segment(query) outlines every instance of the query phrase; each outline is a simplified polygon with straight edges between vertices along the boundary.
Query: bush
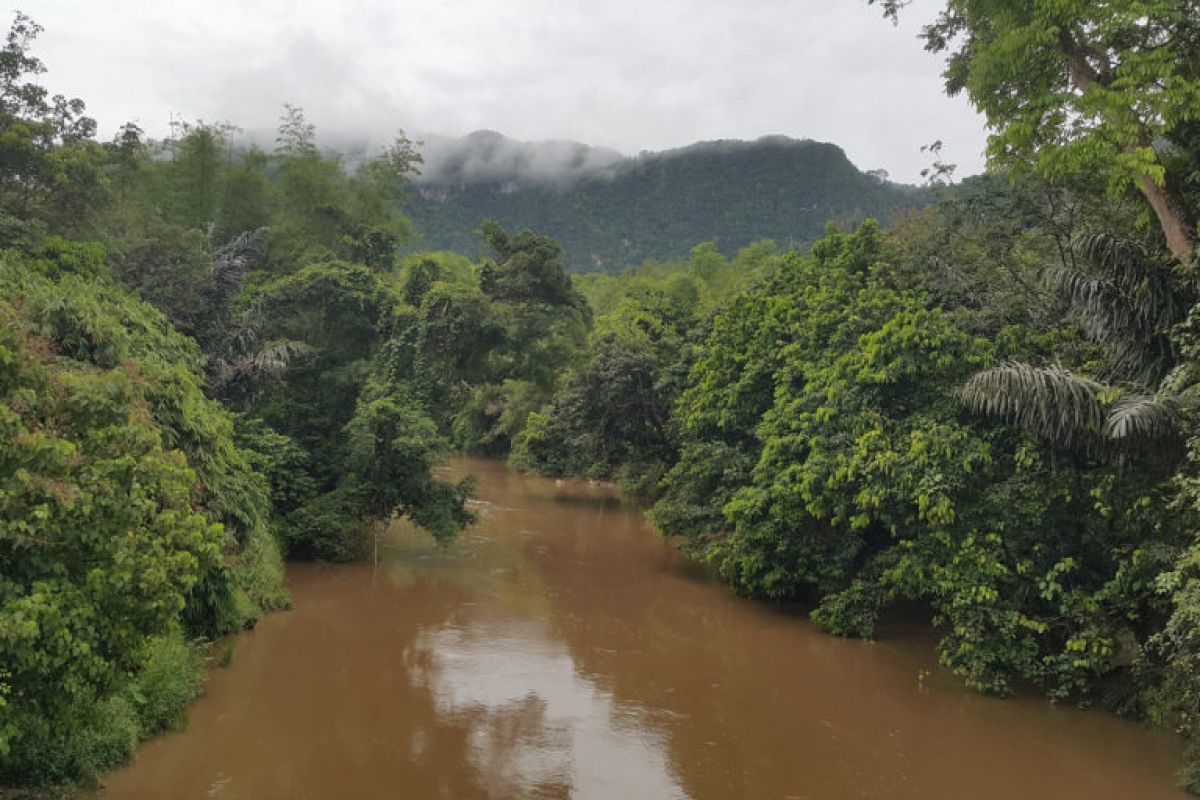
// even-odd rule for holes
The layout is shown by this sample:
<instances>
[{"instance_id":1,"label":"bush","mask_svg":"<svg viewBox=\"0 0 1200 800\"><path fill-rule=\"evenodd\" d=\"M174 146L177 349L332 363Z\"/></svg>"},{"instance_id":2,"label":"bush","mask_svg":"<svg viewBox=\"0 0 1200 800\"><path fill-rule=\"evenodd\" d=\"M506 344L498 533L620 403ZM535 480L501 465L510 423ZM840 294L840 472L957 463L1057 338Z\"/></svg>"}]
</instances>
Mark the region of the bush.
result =
<instances>
[{"instance_id":1,"label":"bush","mask_svg":"<svg viewBox=\"0 0 1200 800\"><path fill-rule=\"evenodd\" d=\"M140 733L143 737L164 730L177 730L182 728L186 720L187 705L200 694L205 675L202 655L198 649L184 641L182 634L177 631L150 640L144 650L142 669L131 683L127 692L130 702L136 710L140 726Z\"/></svg>"},{"instance_id":2,"label":"bush","mask_svg":"<svg viewBox=\"0 0 1200 800\"><path fill-rule=\"evenodd\" d=\"M69 718L53 720L34 718L23 714L18 716L16 722L22 732L0 764L0 782L21 786L50 785L92 780L101 772L119 765L133 752L141 733L137 712L125 696L113 695L101 701L75 707Z\"/></svg>"},{"instance_id":3,"label":"bush","mask_svg":"<svg viewBox=\"0 0 1200 800\"><path fill-rule=\"evenodd\" d=\"M204 678L203 658L198 648L184 641L180 630L149 639L137 655L142 667L122 688L101 700L73 707L69 716L36 719L23 715L16 720L21 733L4 759L0 779L15 785L41 785L93 780L101 773L120 765L129 757L140 740L162 730L181 728L184 723L187 705L200 693Z\"/></svg>"},{"instance_id":4,"label":"bush","mask_svg":"<svg viewBox=\"0 0 1200 800\"><path fill-rule=\"evenodd\" d=\"M291 608L291 600L283 587L284 571L284 562L275 532L263 527L254 530L247 540L231 569L237 595L245 598L246 614L242 615L243 627L248 627L258 620L262 613Z\"/></svg>"},{"instance_id":5,"label":"bush","mask_svg":"<svg viewBox=\"0 0 1200 800\"><path fill-rule=\"evenodd\" d=\"M349 561L366 553L367 522L362 517L360 501L348 487L339 488L310 500L288 516L282 529L285 552L289 558L331 561Z\"/></svg>"}]
</instances>

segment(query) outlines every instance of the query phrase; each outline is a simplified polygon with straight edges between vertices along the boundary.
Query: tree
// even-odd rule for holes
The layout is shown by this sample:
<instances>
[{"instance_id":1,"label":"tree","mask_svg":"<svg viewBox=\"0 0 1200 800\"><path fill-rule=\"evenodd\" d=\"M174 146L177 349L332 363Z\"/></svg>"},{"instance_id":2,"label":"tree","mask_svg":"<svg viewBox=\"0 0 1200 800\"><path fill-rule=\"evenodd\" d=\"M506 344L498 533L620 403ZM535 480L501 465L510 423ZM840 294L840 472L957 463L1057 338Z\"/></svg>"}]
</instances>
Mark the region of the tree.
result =
<instances>
[{"instance_id":1,"label":"tree","mask_svg":"<svg viewBox=\"0 0 1200 800\"><path fill-rule=\"evenodd\" d=\"M199 121L195 125L179 122L177 138L168 143L174 154L170 168L171 196L174 206L174 217L189 227L207 229L216 223L223 193L221 184L226 167L227 151L233 126L226 124L209 124Z\"/></svg>"},{"instance_id":2,"label":"tree","mask_svg":"<svg viewBox=\"0 0 1200 800\"><path fill-rule=\"evenodd\" d=\"M303 157L317 154L315 126L307 120L301 107L286 103L280 119L276 139L276 154L291 157Z\"/></svg>"},{"instance_id":3,"label":"tree","mask_svg":"<svg viewBox=\"0 0 1200 800\"><path fill-rule=\"evenodd\" d=\"M357 498L372 527L374 560L378 565L378 544L380 536L393 515L406 516L441 542L445 542L475 519L465 504L474 489L470 478L453 485L436 480L432 472L443 455L443 442L433 421L425 415L420 401L401 385L378 382L367 387L352 419L345 429L346 447L347 486Z\"/></svg>"},{"instance_id":4,"label":"tree","mask_svg":"<svg viewBox=\"0 0 1200 800\"><path fill-rule=\"evenodd\" d=\"M1195 256L1197 218L1188 209L1178 186L1182 176L1168 174L1167 152L1200 117L1200 13L1190 0L1033 0L1017 3L1006 0L948 0L937 20L923 31L927 50L946 54L945 87L950 96L964 92L986 117L990 128L989 155L994 163L1024 165L1053 180L1081 170L1103 175L1114 195L1134 185L1152 208L1169 250L1178 262L1189 265ZM870 0L894 19L904 0Z\"/></svg>"},{"instance_id":5,"label":"tree","mask_svg":"<svg viewBox=\"0 0 1200 800\"><path fill-rule=\"evenodd\" d=\"M133 122L126 122L108 145L111 180L122 204L129 204L139 179L148 161L148 148L144 137L145 131Z\"/></svg>"},{"instance_id":6,"label":"tree","mask_svg":"<svg viewBox=\"0 0 1200 800\"><path fill-rule=\"evenodd\" d=\"M408 266L403 292L405 302L414 307L419 307L423 300L440 276L440 269L436 261L427 257L423 257Z\"/></svg>"},{"instance_id":7,"label":"tree","mask_svg":"<svg viewBox=\"0 0 1200 800\"><path fill-rule=\"evenodd\" d=\"M291 509L282 533L290 557L344 560L360 555L368 523L377 538L393 515L405 515L443 541L471 520L464 507L470 485L441 483L431 472L445 451L430 405L428 378L416 311L401 302L402 289L387 277L364 266L336 262L311 265L258 288L253 295L261 319L254 327L267 347L247 349L253 358L229 362L229 368L243 371L245 384L259 390L234 396L244 408L303 450L304 458L286 457L304 470L305 497ZM452 385L459 375L449 362L445 383ZM460 341L452 324L445 341L452 346ZM436 297L428 297L422 309L437 306ZM273 374L280 380L261 382Z\"/></svg>"},{"instance_id":8,"label":"tree","mask_svg":"<svg viewBox=\"0 0 1200 800\"><path fill-rule=\"evenodd\" d=\"M903 598L929 608L942 634L939 657L978 690L1006 694L1017 680L1034 682L1055 698L1082 694L1103 685L1138 681L1126 658L1157 629L1171 603L1152 583L1190 536L1191 518L1166 509L1164 480L1173 464L1152 452L1129 469L1063 454L1016 427L984 423L961 412L961 382L999 357L1030 359L1052 339L1015 324L988 340L971 333L967 309L931 307L929 295L895 285L890 243L874 225L852 234L833 232L806 256L791 256L768 280L716 311L677 407L681 456L668 475L652 517L741 592L774 598L797 598L818 602L812 619L840 635L872 636L880 609Z\"/></svg>"},{"instance_id":9,"label":"tree","mask_svg":"<svg viewBox=\"0 0 1200 800\"><path fill-rule=\"evenodd\" d=\"M685 341L696 321L696 296L672 293L675 281L664 281L663 288L638 281L625 286L625 296L617 308L600 319L588 345L585 361L563 375L549 405L539 413L539 421L517 436L511 461L518 466L553 475L584 475L595 478L620 478L624 489L644 497L652 496L663 473L677 458L672 410L686 375ZM673 276L686 278L685 285L693 288L692 267Z\"/></svg>"},{"instance_id":10,"label":"tree","mask_svg":"<svg viewBox=\"0 0 1200 800\"><path fill-rule=\"evenodd\" d=\"M418 149L422 142L409 139L401 130L391 144L359 166L354 175L354 180L358 215L366 220L377 221L388 218L406 197L405 191L413 175L420 175L419 165L424 161Z\"/></svg>"},{"instance_id":11,"label":"tree","mask_svg":"<svg viewBox=\"0 0 1200 800\"><path fill-rule=\"evenodd\" d=\"M95 121L84 114L85 106L82 100L59 95L51 96L47 90L29 79L46 71L43 63L29 52L33 42L42 30L41 26L18 11L0 53L0 169L0 210L26 220L32 218L60 223L60 233L81 227L85 217L100 203L104 186L101 168L104 158L103 149L92 140L96 127Z\"/></svg>"},{"instance_id":12,"label":"tree","mask_svg":"<svg viewBox=\"0 0 1200 800\"><path fill-rule=\"evenodd\" d=\"M245 232L267 227L271 221L271 204L273 187L266 174L270 156L254 147L235 153L235 161L224 170L222 183L223 193L220 203L217 225L212 238L217 241L229 240Z\"/></svg>"},{"instance_id":13,"label":"tree","mask_svg":"<svg viewBox=\"0 0 1200 800\"><path fill-rule=\"evenodd\" d=\"M672 458L669 430L670 407L674 398L658 383L664 360L653 343L646 336L623 336L611 334L598 337L592 343L588 362L569 374L555 394L545 429L519 441L523 452L516 458L519 464L550 474L584 475L609 479L630 464L664 463Z\"/></svg>"},{"instance_id":14,"label":"tree","mask_svg":"<svg viewBox=\"0 0 1200 800\"><path fill-rule=\"evenodd\" d=\"M480 273L481 290L495 299L507 302L556 306L585 306L584 301L573 289L570 277L563 269L561 263L561 246L550 237L525 230L511 237L496 221L488 220L483 223L481 230L484 240L495 252L498 260L496 264L486 263Z\"/></svg>"}]
</instances>

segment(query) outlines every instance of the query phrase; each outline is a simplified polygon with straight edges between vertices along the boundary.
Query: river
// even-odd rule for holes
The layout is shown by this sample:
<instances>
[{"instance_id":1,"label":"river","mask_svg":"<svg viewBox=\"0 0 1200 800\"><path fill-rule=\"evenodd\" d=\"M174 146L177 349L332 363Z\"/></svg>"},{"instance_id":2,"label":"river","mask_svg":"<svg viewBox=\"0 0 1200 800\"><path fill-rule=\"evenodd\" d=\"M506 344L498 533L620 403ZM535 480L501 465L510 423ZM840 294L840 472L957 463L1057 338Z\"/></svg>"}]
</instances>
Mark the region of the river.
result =
<instances>
[{"instance_id":1,"label":"river","mask_svg":"<svg viewBox=\"0 0 1200 800\"><path fill-rule=\"evenodd\" d=\"M186 731L158 736L140 747L132 764L108 776L102 800L306 800L574 798L578 800L928 798L1183 799L1172 783L1182 752L1175 737L1092 711L1052 705L1036 697L999 700L978 696L937 665L930 636L918 633L865 643L822 635L799 612L737 599L655 535L638 511L623 505L609 488L521 476L492 461L459 460L448 471L479 476L479 522L444 551L418 532L398 525L381 544L379 565L289 565L288 583L296 609L271 616L237 640L231 665L212 669L205 696L193 706Z\"/></svg>"}]
</instances>

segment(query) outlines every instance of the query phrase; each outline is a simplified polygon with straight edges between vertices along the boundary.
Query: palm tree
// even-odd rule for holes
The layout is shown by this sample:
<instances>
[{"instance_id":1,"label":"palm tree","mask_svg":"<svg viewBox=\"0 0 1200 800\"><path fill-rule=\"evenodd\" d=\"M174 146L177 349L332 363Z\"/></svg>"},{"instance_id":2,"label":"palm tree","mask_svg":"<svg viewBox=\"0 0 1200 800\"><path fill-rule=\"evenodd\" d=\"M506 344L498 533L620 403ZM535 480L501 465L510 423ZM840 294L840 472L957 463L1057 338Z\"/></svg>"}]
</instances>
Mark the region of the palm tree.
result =
<instances>
[{"instance_id":1,"label":"palm tree","mask_svg":"<svg viewBox=\"0 0 1200 800\"><path fill-rule=\"evenodd\" d=\"M305 343L293 340L275 340L258 345L257 327L251 323L242 326L238 334L231 339L231 345L225 353L210 358L208 364L208 387L211 395L225 399L248 396L264 384L282 376L296 359L312 351L311 347Z\"/></svg>"},{"instance_id":2,"label":"palm tree","mask_svg":"<svg viewBox=\"0 0 1200 800\"><path fill-rule=\"evenodd\" d=\"M211 312L211 322L198 338L208 358L207 366L208 390L211 395L224 399L248 396L265 383L281 376L295 359L311 351L310 347L302 342L291 340L260 341L263 318L259 306L253 303L234 318L233 305L242 290L245 273L261 260L265 250L267 228L241 233L214 253L211 287L205 300Z\"/></svg>"},{"instance_id":3,"label":"palm tree","mask_svg":"<svg viewBox=\"0 0 1200 800\"><path fill-rule=\"evenodd\" d=\"M1123 457L1177 437L1179 405L1187 399L1179 378L1179 353L1169 333L1185 319L1195 297L1194 289L1164 262L1149 255L1139 244L1099 232L1076 239L1072 249L1085 270L1066 266L1043 269L1040 278L1047 287L1062 297L1086 337L1105 350L1105 365L1092 377L1076 374L1058 365L1039 366L1017 362L1005 363L974 375L959 392L963 404L976 413L1001 417L1055 445L1102 458Z\"/></svg>"}]
</instances>

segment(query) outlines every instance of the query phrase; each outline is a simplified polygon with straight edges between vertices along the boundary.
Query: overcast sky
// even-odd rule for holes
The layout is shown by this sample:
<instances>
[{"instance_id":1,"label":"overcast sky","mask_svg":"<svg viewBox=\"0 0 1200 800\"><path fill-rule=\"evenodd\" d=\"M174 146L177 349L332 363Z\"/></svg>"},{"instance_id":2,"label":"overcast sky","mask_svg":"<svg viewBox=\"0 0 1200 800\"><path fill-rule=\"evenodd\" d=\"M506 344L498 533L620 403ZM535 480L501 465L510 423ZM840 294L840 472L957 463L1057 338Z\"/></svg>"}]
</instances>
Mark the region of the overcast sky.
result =
<instances>
[{"instance_id":1,"label":"overcast sky","mask_svg":"<svg viewBox=\"0 0 1200 800\"><path fill-rule=\"evenodd\" d=\"M913 182L932 159L919 148L937 139L944 141L943 160L959 164L959 177L981 170L985 127L963 98L946 99L940 86L941 58L925 52L916 35L940 5L932 0L915 0L897 28L861 0L476 0L28 0L20 8L46 27L36 51L50 70L44 81L52 90L83 98L106 136L131 118L156 137L166 132L171 114L208 121L228 120L251 132L273 129L284 101L303 106L322 139L386 141L398 127L413 133L460 135L485 127L522 140L571 139L635 154L704 140L780 134L839 143L861 169L886 168L894 179Z\"/></svg>"}]
</instances>

